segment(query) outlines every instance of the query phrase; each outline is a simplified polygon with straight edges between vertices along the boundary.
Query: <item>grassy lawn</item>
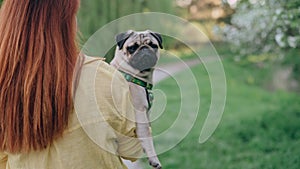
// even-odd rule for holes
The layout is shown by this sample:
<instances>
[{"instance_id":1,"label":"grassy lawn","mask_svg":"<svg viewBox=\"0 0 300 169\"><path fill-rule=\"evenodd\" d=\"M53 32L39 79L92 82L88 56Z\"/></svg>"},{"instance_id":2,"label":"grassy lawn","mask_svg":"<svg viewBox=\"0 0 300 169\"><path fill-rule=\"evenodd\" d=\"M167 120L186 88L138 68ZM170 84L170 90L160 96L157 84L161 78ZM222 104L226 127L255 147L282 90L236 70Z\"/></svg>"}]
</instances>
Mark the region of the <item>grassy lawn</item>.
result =
<instances>
[{"instance_id":1,"label":"grassy lawn","mask_svg":"<svg viewBox=\"0 0 300 169\"><path fill-rule=\"evenodd\" d=\"M205 69L201 64L191 69L196 79L200 93L200 108L195 123L191 122L193 127L183 139L171 149L159 155L164 168L169 169L275 169L279 168L296 169L300 167L300 99L298 94L281 91L268 91L248 78L261 78L260 74L260 70L250 70L234 63L229 59L224 59L223 62L227 80L227 97L225 110L221 121L215 133L211 136L209 140L202 144L198 142L201 129L209 109L211 93L209 78ZM159 109L163 109L163 113L157 119L152 122L153 135L157 135L161 134L173 125L179 115L181 100L180 92L177 84L173 77L156 84L155 88L161 90L165 95L154 96L160 102L166 102L166 108L156 108L154 103L154 110ZM176 135L184 135L179 129L178 132L171 132L170 137L160 137L154 142L159 149L166 147L172 143L172 134L176 139ZM187 78L185 72L177 74L175 79ZM188 121L183 120L182 127L191 125ZM192 91L182 91L185 92L194 92Z\"/></svg>"}]
</instances>

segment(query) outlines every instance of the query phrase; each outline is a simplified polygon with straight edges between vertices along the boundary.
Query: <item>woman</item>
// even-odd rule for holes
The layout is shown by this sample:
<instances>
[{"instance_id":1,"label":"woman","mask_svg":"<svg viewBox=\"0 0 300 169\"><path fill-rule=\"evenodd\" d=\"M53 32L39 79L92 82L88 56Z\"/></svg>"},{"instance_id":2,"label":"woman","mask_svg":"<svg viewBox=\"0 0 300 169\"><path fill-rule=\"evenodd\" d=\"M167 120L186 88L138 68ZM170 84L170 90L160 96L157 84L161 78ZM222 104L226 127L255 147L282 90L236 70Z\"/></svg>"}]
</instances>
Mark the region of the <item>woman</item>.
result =
<instances>
[{"instance_id":1,"label":"woman","mask_svg":"<svg viewBox=\"0 0 300 169\"><path fill-rule=\"evenodd\" d=\"M130 138L135 136L135 122L125 117L134 117L134 111L129 102L130 98L126 81L109 66L100 60L84 56L78 58L78 49L76 43L76 14L79 7L80 0L5 0L2 5L0 13L0 148L0 168L13 169L17 168L28 169L50 169L89 168L93 169L126 168L120 160L120 156L127 157L137 157L141 151L139 141ZM80 109L80 113L98 112L100 116L93 119L77 119L74 107ZM89 106L90 102L90 92L95 94L95 109ZM90 71L95 71L95 77L93 83L87 83L86 79L90 79ZM79 104L74 104L73 88L76 94L75 98ZM114 105L116 100L120 106ZM99 138L100 142L93 138ZM114 92L116 88L119 92Z\"/></svg>"}]
</instances>

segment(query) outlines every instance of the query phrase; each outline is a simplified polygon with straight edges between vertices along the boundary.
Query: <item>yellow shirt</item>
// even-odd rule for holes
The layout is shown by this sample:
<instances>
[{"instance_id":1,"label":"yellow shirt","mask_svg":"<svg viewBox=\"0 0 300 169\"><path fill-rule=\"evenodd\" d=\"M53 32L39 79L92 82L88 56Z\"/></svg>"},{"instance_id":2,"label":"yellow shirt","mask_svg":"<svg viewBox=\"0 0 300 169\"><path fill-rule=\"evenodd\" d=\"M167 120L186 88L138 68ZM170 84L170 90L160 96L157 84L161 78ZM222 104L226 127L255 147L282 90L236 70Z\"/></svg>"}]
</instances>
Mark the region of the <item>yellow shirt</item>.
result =
<instances>
[{"instance_id":1,"label":"yellow shirt","mask_svg":"<svg viewBox=\"0 0 300 169\"><path fill-rule=\"evenodd\" d=\"M45 149L39 151L35 151L25 154L11 154L0 151L0 169L123 169L127 167L122 163L120 156L126 159L134 160L142 155L142 148L137 138L136 140L135 127L134 110L131 103L128 84L121 74L109 65L104 62L94 58L85 56L85 59L80 76L78 85L74 99L75 104L74 108L75 110L70 116L69 124L62 137L57 139Z\"/></svg>"}]
</instances>

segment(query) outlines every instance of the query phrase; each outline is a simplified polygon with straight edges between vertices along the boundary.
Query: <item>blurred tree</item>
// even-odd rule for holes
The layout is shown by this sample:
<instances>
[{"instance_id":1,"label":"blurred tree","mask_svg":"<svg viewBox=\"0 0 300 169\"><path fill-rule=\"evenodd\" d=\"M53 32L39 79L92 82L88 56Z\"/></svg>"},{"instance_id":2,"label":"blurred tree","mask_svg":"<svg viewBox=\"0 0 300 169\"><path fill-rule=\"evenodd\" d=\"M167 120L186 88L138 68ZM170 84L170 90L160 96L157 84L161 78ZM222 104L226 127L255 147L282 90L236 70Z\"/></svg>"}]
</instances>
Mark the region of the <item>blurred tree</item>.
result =
<instances>
[{"instance_id":1,"label":"blurred tree","mask_svg":"<svg viewBox=\"0 0 300 169\"><path fill-rule=\"evenodd\" d=\"M86 1L81 1L81 7L78 16L78 21L80 30L83 35L84 41L89 37L97 30L106 24L118 18L135 13L146 12L155 12L174 13L173 3L172 0L165 0L163 1L155 0L101 0L90 0Z\"/></svg>"},{"instance_id":2,"label":"blurred tree","mask_svg":"<svg viewBox=\"0 0 300 169\"><path fill-rule=\"evenodd\" d=\"M215 25L220 23L221 22L229 22L231 14L234 12L234 9L230 7L229 3L225 3L226 0L176 0L176 4L181 8L181 16L201 27L202 29L209 38L210 39L214 41L218 41L220 39L216 35L214 31L214 29Z\"/></svg>"},{"instance_id":3,"label":"blurred tree","mask_svg":"<svg viewBox=\"0 0 300 169\"><path fill-rule=\"evenodd\" d=\"M293 67L295 74L300 80L300 61L299 57L300 51L299 52L300 44L300 31L299 27L300 19L300 0L241 0L236 9L236 13L232 17L230 24L226 25L223 30L225 37L225 39L233 44L233 49L239 53L239 59L246 58L243 56L257 55L256 59L259 61L268 60L274 60L274 56L277 56L277 61L280 57L282 63L287 63Z\"/></svg>"},{"instance_id":4,"label":"blurred tree","mask_svg":"<svg viewBox=\"0 0 300 169\"><path fill-rule=\"evenodd\" d=\"M177 5L179 6L187 9L187 19L190 20L198 20L196 21L203 20L216 20L225 18L229 15L233 13L233 9L229 7L227 3L225 3L221 0L177 0Z\"/></svg>"},{"instance_id":5,"label":"blurred tree","mask_svg":"<svg viewBox=\"0 0 300 169\"><path fill-rule=\"evenodd\" d=\"M281 50L283 49L296 48L300 46L300 39L298 26L297 26L300 20L300 11L299 9L300 1L296 0L254 0L246 1L244 0L239 4L237 9L231 20L231 24L226 26L224 30L225 35L226 39L238 46L243 45L249 46L241 50L240 49L241 54L249 54L274 51L274 45Z\"/></svg>"}]
</instances>

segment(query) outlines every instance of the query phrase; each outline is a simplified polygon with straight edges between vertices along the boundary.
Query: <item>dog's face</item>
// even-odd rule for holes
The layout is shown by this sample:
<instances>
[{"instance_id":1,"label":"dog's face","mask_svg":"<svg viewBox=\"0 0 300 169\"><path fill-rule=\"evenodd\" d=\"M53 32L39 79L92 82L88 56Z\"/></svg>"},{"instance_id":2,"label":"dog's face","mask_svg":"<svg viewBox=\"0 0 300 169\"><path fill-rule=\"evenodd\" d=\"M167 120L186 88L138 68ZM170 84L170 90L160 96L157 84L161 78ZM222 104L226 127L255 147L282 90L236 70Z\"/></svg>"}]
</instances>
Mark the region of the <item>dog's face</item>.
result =
<instances>
[{"instance_id":1,"label":"dog's face","mask_svg":"<svg viewBox=\"0 0 300 169\"><path fill-rule=\"evenodd\" d=\"M162 45L162 39L160 34L153 32L148 30L139 32L130 30L126 32L118 34L116 37L117 46L116 53L119 57L124 57L123 59L132 67L137 70L142 71L149 69L155 66L159 58L159 52L158 48L163 48Z\"/></svg>"}]
</instances>

